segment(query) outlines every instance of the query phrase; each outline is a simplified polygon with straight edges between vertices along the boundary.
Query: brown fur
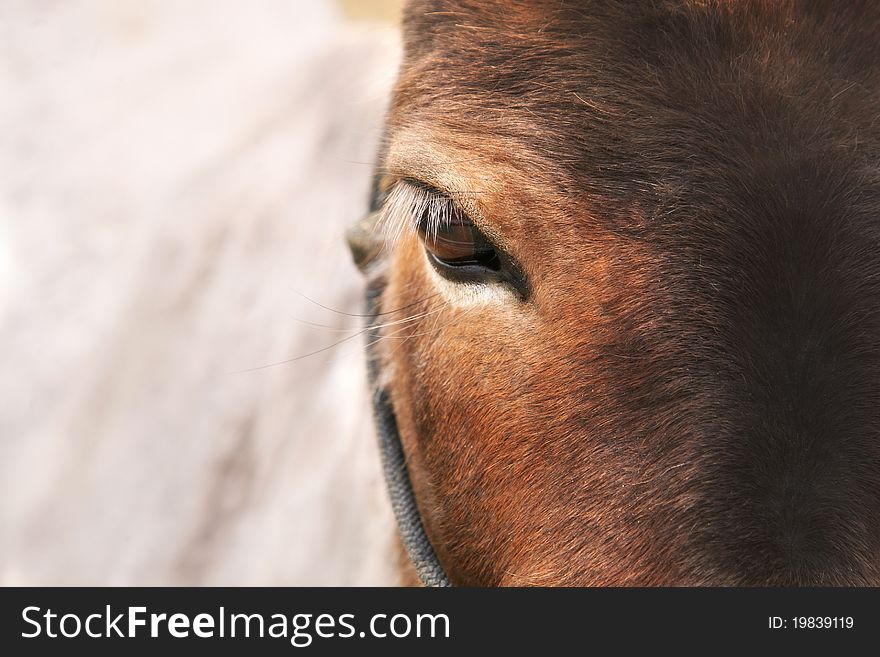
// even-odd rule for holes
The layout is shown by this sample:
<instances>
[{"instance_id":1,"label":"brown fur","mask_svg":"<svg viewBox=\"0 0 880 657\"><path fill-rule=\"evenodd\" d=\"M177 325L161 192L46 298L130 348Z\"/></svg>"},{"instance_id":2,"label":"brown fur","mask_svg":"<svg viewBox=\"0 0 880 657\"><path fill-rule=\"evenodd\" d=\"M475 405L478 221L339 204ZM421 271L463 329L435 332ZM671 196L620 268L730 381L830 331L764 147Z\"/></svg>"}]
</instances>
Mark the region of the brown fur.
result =
<instances>
[{"instance_id":1,"label":"brown fur","mask_svg":"<svg viewBox=\"0 0 880 657\"><path fill-rule=\"evenodd\" d=\"M532 289L526 299L500 293L477 298L432 274L417 236L406 233L372 270L383 320L426 316L385 330L378 363L391 394L426 530L453 583L473 585L847 585L880 584L880 42L880 3L792 0L517 1L421 0L409 4L404 25L405 56L388 123L385 186L404 176L473 197L474 220L521 265Z\"/></svg>"}]
</instances>

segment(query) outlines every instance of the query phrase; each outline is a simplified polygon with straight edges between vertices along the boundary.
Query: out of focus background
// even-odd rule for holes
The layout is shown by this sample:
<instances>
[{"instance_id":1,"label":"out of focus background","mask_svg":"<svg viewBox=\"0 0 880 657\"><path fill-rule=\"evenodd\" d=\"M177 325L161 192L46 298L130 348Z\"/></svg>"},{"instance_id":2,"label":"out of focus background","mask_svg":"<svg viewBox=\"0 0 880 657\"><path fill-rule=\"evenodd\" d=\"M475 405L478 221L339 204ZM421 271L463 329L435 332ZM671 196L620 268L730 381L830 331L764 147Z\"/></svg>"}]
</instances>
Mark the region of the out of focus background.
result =
<instances>
[{"instance_id":1,"label":"out of focus background","mask_svg":"<svg viewBox=\"0 0 880 657\"><path fill-rule=\"evenodd\" d=\"M344 228L362 215L399 47L395 25L401 2L390 0L189 0L9 0L0 7L0 585L350 585L392 583L389 549L393 526L382 486L366 395L361 328L361 282L344 246Z\"/></svg>"}]
</instances>

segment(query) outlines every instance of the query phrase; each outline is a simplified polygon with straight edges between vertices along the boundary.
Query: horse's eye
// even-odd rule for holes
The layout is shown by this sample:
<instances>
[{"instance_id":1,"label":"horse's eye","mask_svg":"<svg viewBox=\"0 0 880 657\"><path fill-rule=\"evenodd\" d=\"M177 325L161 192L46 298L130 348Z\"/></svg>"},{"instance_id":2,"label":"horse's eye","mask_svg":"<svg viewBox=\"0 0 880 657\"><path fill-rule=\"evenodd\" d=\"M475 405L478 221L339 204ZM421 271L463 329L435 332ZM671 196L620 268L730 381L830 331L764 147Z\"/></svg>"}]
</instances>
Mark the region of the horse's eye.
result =
<instances>
[{"instance_id":1,"label":"horse's eye","mask_svg":"<svg viewBox=\"0 0 880 657\"><path fill-rule=\"evenodd\" d=\"M393 217L399 212L404 216L415 219L415 225L429 262L440 275L451 281L484 284L497 283L509 286L524 300L529 296L531 289L520 267L510 255L500 248L475 225L461 206L449 196L429 186L414 180L406 179L393 191L387 206L388 216Z\"/></svg>"},{"instance_id":2,"label":"horse's eye","mask_svg":"<svg viewBox=\"0 0 880 657\"><path fill-rule=\"evenodd\" d=\"M492 244L474 225L471 220L459 213L454 214L446 221L436 222L440 225L431 225L431 221L420 221L418 225L419 234L430 260L443 273L443 269L472 269L471 273L476 275L478 268L494 272L500 271L501 263L498 253ZM460 270L456 275L464 273Z\"/></svg>"}]
</instances>

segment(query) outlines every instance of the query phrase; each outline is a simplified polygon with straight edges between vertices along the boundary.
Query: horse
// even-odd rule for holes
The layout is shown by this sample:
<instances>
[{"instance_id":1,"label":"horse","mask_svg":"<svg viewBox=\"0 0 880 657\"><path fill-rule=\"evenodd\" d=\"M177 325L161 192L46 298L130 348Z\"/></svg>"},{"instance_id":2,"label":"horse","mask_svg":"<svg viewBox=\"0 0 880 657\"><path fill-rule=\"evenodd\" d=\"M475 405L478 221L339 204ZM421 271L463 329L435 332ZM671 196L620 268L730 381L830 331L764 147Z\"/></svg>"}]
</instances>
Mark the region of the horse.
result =
<instances>
[{"instance_id":1,"label":"horse","mask_svg":"<svg viewBox=\"0 0 880 657\"><path fill-rule=\"evenodd\" d=\"M410 556L401 559L401 582L476 586L777 586L880 585L880 104L880 5L869 0L662 0L514 1L411 0L403 13L403 60L388 112L370 214L349 236L354 258L365 275L370 334L368 351L376 420L402 540Z\"/></svg>"}]
</instances>

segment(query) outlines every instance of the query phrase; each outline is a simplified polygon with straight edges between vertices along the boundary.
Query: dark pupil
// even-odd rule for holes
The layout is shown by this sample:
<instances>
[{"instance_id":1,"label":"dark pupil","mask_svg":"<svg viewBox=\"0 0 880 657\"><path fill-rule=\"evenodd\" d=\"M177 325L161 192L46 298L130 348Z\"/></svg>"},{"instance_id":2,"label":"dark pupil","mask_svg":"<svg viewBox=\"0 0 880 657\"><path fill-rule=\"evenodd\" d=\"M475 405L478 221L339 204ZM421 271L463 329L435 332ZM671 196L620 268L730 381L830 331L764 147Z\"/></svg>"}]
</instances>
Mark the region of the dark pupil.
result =
<instances>
[{"instance_id":1,"label":"dark pupil","mask_svg":"<svg viewBox=\"0 0 880 657\"><path fill-rule=\"evenodd\" d=\"M443 264L454 266L480 266L498 270L499 264L497 254L494 248L482 234L466 219L459 219L438 228L435 233L427 233L423 232L422 237L426 249L432 256Z\"/></svg>"}]
</instances>

